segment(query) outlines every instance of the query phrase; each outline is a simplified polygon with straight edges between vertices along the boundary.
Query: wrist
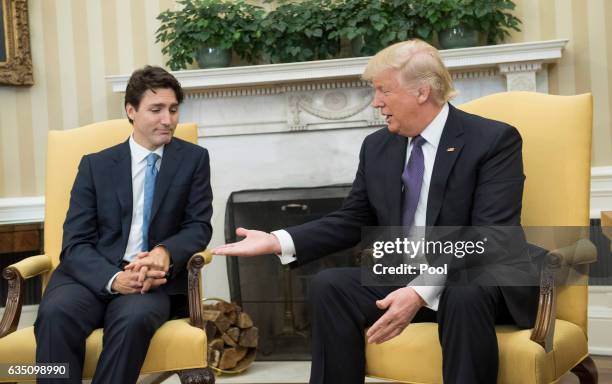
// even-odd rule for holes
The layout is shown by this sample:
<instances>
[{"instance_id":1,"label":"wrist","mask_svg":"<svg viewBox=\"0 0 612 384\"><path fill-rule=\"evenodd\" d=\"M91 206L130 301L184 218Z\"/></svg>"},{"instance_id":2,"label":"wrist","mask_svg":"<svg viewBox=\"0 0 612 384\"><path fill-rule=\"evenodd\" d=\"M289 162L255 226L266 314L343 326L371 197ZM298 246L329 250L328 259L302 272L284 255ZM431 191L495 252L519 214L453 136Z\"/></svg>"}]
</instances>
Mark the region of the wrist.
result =
<instances>
[{"instance_id":1,"label":"wrist","mask_svg":"<svg viewBox=\"0 0 612 384\"><path fill-rule=\"evenodd\" d=\"M416 290L412 287L406 287L403 289L409 289L416 298L417 304L418 302L419 307L423 307L427 305L427 303Z\"/></svg>"},{"instance_id":2,"label":"wrist","mask_svg":"<svg viewBox=\"0 0 612 384\"><path fill-rule=\"evenodd\" d=\"M275 234L271 233L270 236L270 237L272 241L272 245L273 253L278 255L282 254L282 249L281 244L279 239Z\"/></svg>"},{"instance_id":3,"label":"wrist","mask_svg":"<svg viewBox=\"0 0 612 384\"><path fill-rule=\"evenodd\" d=\"M154 250L156 249L161 252L164 257L165 261L167 262L166 265L170 265L171 263L171 258L169 250L162 244L158 244L153 248Z\"/></svg>"}]
</instances>

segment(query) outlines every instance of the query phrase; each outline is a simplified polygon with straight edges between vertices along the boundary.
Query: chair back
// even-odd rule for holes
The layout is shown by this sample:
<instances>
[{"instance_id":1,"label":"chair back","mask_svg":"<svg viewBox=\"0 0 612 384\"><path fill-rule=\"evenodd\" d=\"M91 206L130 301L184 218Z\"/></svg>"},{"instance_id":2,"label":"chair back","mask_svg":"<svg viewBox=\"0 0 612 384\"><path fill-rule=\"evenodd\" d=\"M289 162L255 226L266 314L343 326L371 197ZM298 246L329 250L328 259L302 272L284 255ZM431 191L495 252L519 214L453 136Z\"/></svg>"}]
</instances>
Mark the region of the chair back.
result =
<instances>
[{"instance_id":1,"label":"chair back","mask_svg":"<svg viewBox=\"0 0 612 384\"><path fill-rule=\"evenodd\" d=\"M526 178L523 199L521 222L524 227L568 227L554 231L527 231L528 240L547 249L552 249L570 245L580 238L588 238L591 160L592 98L590 94L571 96L558 96L527 92L507 92L490 95L464 104L458 107L467 112L508 123L517 128L523 139L523 159ZM588 296L588 272L580 283L561 287L557 290L557 318L580 325L586 335ZM586 264L582 272L588 271Z\"/></svg>"},{"instance_id":2,"label":"chair back","mask_svg":"<svg viewBox=\"0 0 612 384\"><path fill-rule=\"evenodd\" d=\"M58 266L61 249L63 232L63 225L69 205L71 191L81 159L84 155L97 152L127 140L132 131L132 126L127 119L115 119L92 124L83 127L67 130L52 130L48 134L45 193L44 246L45 254L51 258L53 269ZM197 124L189 123L187 124L178 124L174 136L193 143L197 142ZM43 290L47 283L52 271L43 276Z\"/></svg>"}]
</instances>

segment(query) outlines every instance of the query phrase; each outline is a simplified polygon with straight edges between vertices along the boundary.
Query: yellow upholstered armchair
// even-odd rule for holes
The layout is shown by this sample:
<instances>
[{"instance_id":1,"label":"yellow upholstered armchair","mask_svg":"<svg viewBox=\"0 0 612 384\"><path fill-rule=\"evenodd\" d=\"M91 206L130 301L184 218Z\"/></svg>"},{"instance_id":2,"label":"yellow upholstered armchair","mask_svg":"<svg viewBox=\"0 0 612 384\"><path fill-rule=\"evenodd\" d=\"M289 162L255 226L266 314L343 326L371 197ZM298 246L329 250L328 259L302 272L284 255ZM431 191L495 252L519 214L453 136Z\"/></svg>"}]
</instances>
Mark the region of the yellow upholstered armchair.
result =
<instances>
[{"instance_id":1,"label":"yellow upholstered armchair","mask_svg":"<svg viewBox=\"0 0 612 384\"><path fill-rule=\"evenodd\" d=\"M96 152L126 140L132 129L127 119L102 122L71 130L49 132L46 171L44 240L45 254L27 258L6 268L2 276L9 281L9 291L4 315L0 323L0 363L34 364L35 360L35 341L33 327L17 330L24 292L24 280L41 274L43 290L54 269L58 265L62 239L62 228L68 207L71 188L77 172L79 161L84 154ZM170 320L157 330L151 342L141 373L177 372L182 382L214 384L214 376L207 366L207 339L201 315L201 295L200 272L203 266L211 261L212 255L206 251L192 256L188 264L189 273L188 284L190 318ZM83 370L83 379L92 379L102 347L102 329L97 329L86 339L86 353ZM182 124L177 127L176 136L192 143L196 143L197 133L195 124ZM13 382L16 378L4 377L0 374L0 382Z\"/></svg>"},{"instance_id":2,"label":"yellow upholstered armchair","mask_svg":"<svg viewBox=\"0 0 612 384\"><path fill-rule=\"evenodd\" d=\"M596 249L588 240L589 213L592 110L592 99L590 94L574 96L555 96L536 93L512 92L490 95L459 106L465 111L509 123L519 130L523 139L524 172L526 176L521 222L524 227L555 227L564 233L554 239L529 235L538 231L526 231L529 242L550 250L542 273L538 314L534 330L521 330L512 326L498 326L499 366L497 383L512 384L544 384L553 383L570 370L579 377L581 384L597 383L597 372L588 352L587 333L588 281L588 264L596 260ZM437 323L416 323L408 326L398 337L379 345L366 345L367 375L411 383L442 383L442 356L438 338ZM569 285L555 286L553 277L555 268L578 271L578 280Z\"/></svg>"}]
</instances>

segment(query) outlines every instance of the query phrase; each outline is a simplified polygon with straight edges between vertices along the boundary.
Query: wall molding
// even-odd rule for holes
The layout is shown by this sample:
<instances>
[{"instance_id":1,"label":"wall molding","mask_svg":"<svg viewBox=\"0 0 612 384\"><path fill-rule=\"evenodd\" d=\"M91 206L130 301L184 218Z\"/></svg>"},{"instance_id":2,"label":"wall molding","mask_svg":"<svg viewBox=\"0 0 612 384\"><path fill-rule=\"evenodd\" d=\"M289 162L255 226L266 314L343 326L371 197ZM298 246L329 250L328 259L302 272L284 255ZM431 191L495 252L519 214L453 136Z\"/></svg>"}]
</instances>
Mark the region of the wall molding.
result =
<instances>
[{"instance_id":1,"label":"wall molding","mask_svg":"<svg viewBox=\"0 0 612 384\"><path fill-rule=\"evenodd\" d=\"M591 170L591 180L590 217L593 219L597 219L601 217L600 211L612 210L612 166L602 166L600 167L593 167Z\"/></svg>"},{"instance_id":2,"label":"wall molding","mask_svg":"<svg viewBox=\"0 0 612 384\"><path fill-rule=\"evenodd\" d=\"M588 288L589 294L588 321L589 352L596 355L601 355L612 356L612 335L609 331L612 327L612 286L591 286Z\"/></svg>"},{"instance_id":3,"label":"wall molding","mask_svg":"<svg viewBox=\"0 0 612 384\"><path fill-rule=\"evenodd\" d=\"M40 222L44 221L44 196L37 196L35 197L26 197L0 198L0 225L9 224L14 224Z\"/></svg>"}]
</instances>

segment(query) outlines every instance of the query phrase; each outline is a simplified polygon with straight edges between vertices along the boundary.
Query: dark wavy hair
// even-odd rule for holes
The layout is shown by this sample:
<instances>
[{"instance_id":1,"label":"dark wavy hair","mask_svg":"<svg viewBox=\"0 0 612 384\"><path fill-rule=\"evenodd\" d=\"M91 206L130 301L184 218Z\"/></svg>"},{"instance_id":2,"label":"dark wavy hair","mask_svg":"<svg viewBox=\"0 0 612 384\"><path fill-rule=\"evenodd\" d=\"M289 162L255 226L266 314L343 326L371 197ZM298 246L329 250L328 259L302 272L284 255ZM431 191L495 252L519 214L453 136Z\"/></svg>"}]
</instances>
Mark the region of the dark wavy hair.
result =
<instances>
[{"instance_id":1,"label":"dark wavy hair","mask_svg":"<svg viewBox=\"0 0 612 384\"><path fill-rule=\"evenodd\" d=\"M126 89L124 107L129 103L137 110L144 93L148 90L154 91L156 89L172 89L179 104L184 100L184 93L178 80L171 74L160 67L148 65L133 72L128 82ZM134 122L128 117L130 124Z\"/></svg>"}]
</instances>

